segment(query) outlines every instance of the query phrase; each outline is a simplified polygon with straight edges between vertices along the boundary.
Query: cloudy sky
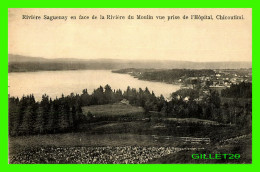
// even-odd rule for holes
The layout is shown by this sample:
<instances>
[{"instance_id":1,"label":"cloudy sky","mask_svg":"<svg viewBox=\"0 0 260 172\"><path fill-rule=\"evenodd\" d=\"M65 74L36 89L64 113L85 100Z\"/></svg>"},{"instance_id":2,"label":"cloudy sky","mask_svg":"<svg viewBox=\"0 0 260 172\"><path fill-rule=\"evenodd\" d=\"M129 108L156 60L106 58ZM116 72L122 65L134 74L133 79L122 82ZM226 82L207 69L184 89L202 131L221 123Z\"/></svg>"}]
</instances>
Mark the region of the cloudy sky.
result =
<instances>
[{"instance_id":1,"label":"cloudy sky","mask_svg":"<svg viewBox=\"0 0 260 172\"><path fill-rule=\"evenodd\" d=\"M173 60L192 61L251 61L252 57L252 9L9 9L9 53L30 56L50 58L71 58L92 59L103 58L107 59L111 58L116 59L132 59L136 60L141 59ZM193 14L198 15L225 15L229 16L238 15L243 15L245 20L207 20L203 21L197 20L173 20L169 21L165 20L106 20L78 20L61 20L57 21L43 20L23 20L21 15L38 15L42 17L45 15L52 16L77 16L81 15L93 17L91 16L109 15L133 16L142 15L180 16Z\"/></svg>"}]
</instances>

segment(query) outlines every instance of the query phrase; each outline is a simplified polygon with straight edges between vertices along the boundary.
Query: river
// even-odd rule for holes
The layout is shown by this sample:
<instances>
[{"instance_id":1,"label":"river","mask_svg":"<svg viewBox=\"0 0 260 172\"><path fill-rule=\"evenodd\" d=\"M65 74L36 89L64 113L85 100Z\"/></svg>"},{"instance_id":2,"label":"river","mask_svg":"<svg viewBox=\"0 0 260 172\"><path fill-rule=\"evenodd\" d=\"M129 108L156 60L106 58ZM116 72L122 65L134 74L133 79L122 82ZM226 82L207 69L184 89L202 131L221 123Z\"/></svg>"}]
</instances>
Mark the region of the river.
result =
<instances>
[{"instance_id":1,"label":"river","mask_svg":"<svg viewBox=\"0 0 260 172\"><path fill-rule=\"evenodd\" d=\"M43 94L47 94L52 98L60 97L63 93L65 96L71 93L82 93L82 90L86 88L88 91L88 93L92 93L94 89L98 88L100 85L104 86L109 83L112 89L120 89L123 91L127 89L127 86L138 89L140 88L145 89L147 86L149 90L154 92L156 96L160 96L162 94L165 98L169 98L171 93L179 89L180 87L179 85L167 84L168 83L155 82L139 80L127 74L123 74L113 73L109 70L75 70L73 71L50 71L30 72L8 73L8 80L9 92L10 96L13 96L21 98L24 95L34 94L36 100L40 101Z\"/></svg>"}]
</instances>

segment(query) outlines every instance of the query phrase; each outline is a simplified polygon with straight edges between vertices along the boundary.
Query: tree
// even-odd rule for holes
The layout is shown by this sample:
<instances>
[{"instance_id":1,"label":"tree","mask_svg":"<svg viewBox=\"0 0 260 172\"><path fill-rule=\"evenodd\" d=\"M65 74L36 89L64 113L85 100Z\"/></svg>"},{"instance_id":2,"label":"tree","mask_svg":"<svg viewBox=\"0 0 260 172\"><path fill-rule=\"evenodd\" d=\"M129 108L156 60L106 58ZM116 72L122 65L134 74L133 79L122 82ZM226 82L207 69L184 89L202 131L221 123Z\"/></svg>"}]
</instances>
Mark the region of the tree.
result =
<instances>
[{"instance_id":1,"label":"tree","mask_svg":"<svg viewBox=\"0 0 260 172\"><path fill-rule=\"evenodd\" d=\"M104 104L105 100L104 99L104 90L102 86L101 85L98 89L94 90L93 94L92 95L92 104L99 105Z\"/></svg>"},{"instance_id":2,"label":"tree","mask_svg":"<svg viewBox=\"0 0 260 172\"><path fill-rule=\"evenodd\" d=\"M34 125L34 133L39 134L40 134L44 133L45 129L44 114L43 108L41 107L39 107L37 111L37 114L36 119Z\"/></svg>"},{"instance_id":3,"label":"tree","mask_svg":"<svg viewBox=\"0 0 260 172\"><path fill-rule=\"evenodd\" d=\"M208 89L212 84L213 86L213 81L211 80L207 80L206 82L205 80L205 84L204 88Z\"/></svg>"},{"instance_id":4,"label":"tree","mask_svg":"<svg viewBox=\"0 0 260 172\"><path fill-rule=\"evenodd\" d=\"M213 105L215 109L216 108L220 108L220 101L221 103L220 98L218 92L214 90L211 90L209 95L205 96L203 102L204 100L204 103Z\"/></svg>"},{"instance_id":5,"label":"tree","mask_svg":"<svg viewBox=\"0 0 260 172\"><path fill-rule=\"evenodd\" d=\"M54 105L52 104L48 113L47 124L46 123L45 130L49 133L57 133L55 132L59 129L58 120L58 114L55 110Z\"/></svg>"},{"instance_id":6,"label":"tree","mask_svg":"<svg viewBox=\"0 0 260 172\"><path fill-rule=\"evenodd\" d=\"M148 100L145 102L144 111L145 109L145 114L148 114L150 110L151 111L153 108L153 103Z\"/></svg>"},{"instance_id":7,"label":"tree","mask_svg":"<svg viewBox=\"0 0 260 172\"><path fill-rule=\"evenodd\" d=\"M206 119L219 119L220 113L219 109L220 107L220 98L218 92L214 90L211 90L209 95L205 96L203 99L203 117Z\"/></svg>"},{"instance_id":8,"label":"tree","mask_svg":"<svg viewBox=\"0 0 260 172\"><path fill-rule=\"evenodd\" d=\"M224 97L233 98L252 98L252 83L247 83L243 82L238 84L233 84L229 87L231 88L227 88L221 91L221 95Z\"/></svg>"},{"instance_id":9,"label":"tree","mask_svg":"<svg viewBox=\"0 0 260 172\"><path fill-rule=\"evenodd\" d=\"M105 88L104 95L104 103L106 104L115 102L114 101L114 99L113 92L110 86L108 84L103 88Z\"/></svg>"},{"instance_id":10,"label":"tree","mask_svg":"<svg viewBox=\"0 0 260 172\"><path fill-rule=\"evenodd\" d=\"M23 116L22 123L19 128L19 132L23 134L29 134L33 132L30 132L34 130L32 130L33 128L33 117L32 119L33 113L33 109L31 105L27 107Z\"/></svg>"},{"instance_id":11,"label":"tree","mask_svg":"<svg viewBox=\"0 0 260 172\"><path fill-rule=\"evenodd\" d=\"M129 95L130 97L131 90L130 86L128 86L126 91L125 91L123 95L125 99L129 100Z\"/></svg>"},{"instance_id":12,"label":"tree","mask_svg":"<svg viewBox=\"0 0 260 172\"><path fill-rule=\"evenodd\" d=\"M50 108L49 96L45 94L42 96L42 99L40 105L42 108L41 108L43 115L44 113L43 117L44 125L48 124L47 123L49 110Z\"/></svg>"},{"instance_id":13,"label":"tree","mask_svg":"<svg viewBox=\"0 0 260 172\"><path fill-rule=\"evenodd\" d=\"M8 113L8 122L9 134L13 136L16 135L17 135L19 124L20 126L20 120L22 117L19 112L19 99L17 98L18 99L13 98L9 98L8 111L9 115Z\"/></svg>"},{"instance_id":14,"label":"tree","mask_svg":"<svg viewBox=\"0 0 260 172\"><path fill-rule=\"evenodd\" d=\"M73 126L72 126L75 131L77 128L77 124L78 118L75 105L73 105L71 109L71 115L72 119L73 123L72 121Z\"/></svg>"},{"instance_id":15,"label":"tree","mask_svg":"<svg viewBox=\"0 0 260 172\"><path fill-rule=\"evenodd\" d=\"M90 105L91 101L90 103L91 99L91 98L87 91L87 89L84 89L82 95L80 97L81 101L84 106L86 106Z\"/></svg>"},{"instance_id":16,"label":"tree","mask_svg":"<svg viewBox=\"0 0 260 172\"><path fill-rule=\"evenodd\" d=\"M76 124L77 128L78 126L81 122L85 120L85 115L83 113L81 106L76 106L76 120L77 118L75 126Z\"/></svg>"},{"instance_id":17,"label":"tree","mask_svg":"<svg viewBox=\"0 0 260 172\"><path fill-rule=\"evenodd\" d=\"M89 111L88 110L87 117L87 121L91 121L93 118L93 114Z\"/></svg>"},{"instance_id":18,"label":"tree","mask_svg":"<svg viewBox=\"0 0 260 172\"><path fill-rule=\"evenodd\" d=\"M199 83L198 79L193 79L192 78L191 83L193 87L193 90Z\"/></svg>"},{"instance_id":19,"label":"tree","mask_svg":"<svg viewBox=\"0 0 260 172\"><path fill-rule=\"evenodd\" d=\"M158 97L157 100L157 104L156 102L157 107L157 111L160 112L161 112L163 108L165 103L165 99L163 95L160 95L159 99Z\"/></svg>"},{"instance_id":20,"label":"tree","mask_svg":"<svg viewBox=\"0 0 260 172\"><path fill-rule=\"evenodd\" d=\"M66 105L62 104L59 106L58 113L58 117L59 131L63 132L66 131L69 127L69 123L68 114L69 116L68 112L67 108L68 108Z\"/></svg>"},{"instance_id":21,"label":"tree","mask_svg":"<svg viewBox=\"0 0 260 172\"><path fill-rule=\"evenodd\" d=\"M178 90L171 95L172 99L180 99L184 100L187 96L189 99L189 101L192 101L199 97L199 91L192 89L181 89L179 90Z\"/></svg>"},{"instance_id":22,"label":"tree","mask_svg":"<svg viewBox=\"0 0 260 172\"><path fill-rule=\"evenodd\" d=\"M230 114L231 116L230 112L229 105L228 103L224 103L222 111L222 118L220 122L221 122L226 124L231 122L231 118Z\"/></svg>"},{"instance_id":23,"label":"tree","mask_svg":"<svg viewBox=\"0 0 260 172\"><path fill-rule=\"evenodd\" d=\"M121 90L120 89L116 90L117 91L113 94L115 94L115 101L117 102L122 100L123 99L123 95Z\"/></svg>"}]
</instances>

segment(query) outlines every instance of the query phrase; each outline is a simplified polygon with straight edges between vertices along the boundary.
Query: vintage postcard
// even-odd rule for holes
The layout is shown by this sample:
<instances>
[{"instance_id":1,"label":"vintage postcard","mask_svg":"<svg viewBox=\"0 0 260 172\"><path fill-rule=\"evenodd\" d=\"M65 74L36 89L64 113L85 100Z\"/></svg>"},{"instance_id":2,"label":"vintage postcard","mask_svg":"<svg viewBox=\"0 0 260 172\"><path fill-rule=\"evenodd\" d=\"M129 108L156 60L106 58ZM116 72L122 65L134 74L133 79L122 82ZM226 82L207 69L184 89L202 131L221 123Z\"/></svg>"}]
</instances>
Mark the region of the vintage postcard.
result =
<instances>
[{"instance_id":1,"label":"vintage postcard","mask_svg":"<svg viewBox=\"0 0 260 172\"><path fill-rule=\"evenodd\" d=\"M8 94L9 164L252 164L252 9L248 8L143 8L85 8L10 8L8 12Z\"/></svg>"}]
</instances>

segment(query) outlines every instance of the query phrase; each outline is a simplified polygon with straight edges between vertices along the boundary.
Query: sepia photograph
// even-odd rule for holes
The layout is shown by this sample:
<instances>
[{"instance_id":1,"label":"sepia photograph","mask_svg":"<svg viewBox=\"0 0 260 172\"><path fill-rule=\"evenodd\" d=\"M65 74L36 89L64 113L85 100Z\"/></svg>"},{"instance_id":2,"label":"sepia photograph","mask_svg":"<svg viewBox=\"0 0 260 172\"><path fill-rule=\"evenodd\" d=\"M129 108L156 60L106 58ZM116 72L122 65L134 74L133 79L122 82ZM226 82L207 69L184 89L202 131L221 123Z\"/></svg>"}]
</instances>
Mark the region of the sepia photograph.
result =
<instances>
[{"instance_id":1,"label":"sepia photograph","mask_svg":"<svg viewBox=\"0 0 260 172\"><path fill-rule=\"evenodd\" d=\"M9 164L252 164L252 8L247 8L8 8L8 150Z\"/></svg>"}]
</instances>

